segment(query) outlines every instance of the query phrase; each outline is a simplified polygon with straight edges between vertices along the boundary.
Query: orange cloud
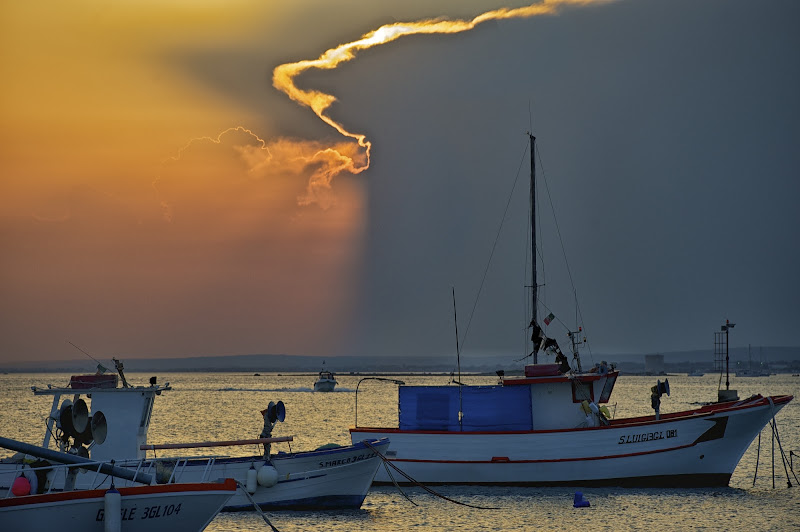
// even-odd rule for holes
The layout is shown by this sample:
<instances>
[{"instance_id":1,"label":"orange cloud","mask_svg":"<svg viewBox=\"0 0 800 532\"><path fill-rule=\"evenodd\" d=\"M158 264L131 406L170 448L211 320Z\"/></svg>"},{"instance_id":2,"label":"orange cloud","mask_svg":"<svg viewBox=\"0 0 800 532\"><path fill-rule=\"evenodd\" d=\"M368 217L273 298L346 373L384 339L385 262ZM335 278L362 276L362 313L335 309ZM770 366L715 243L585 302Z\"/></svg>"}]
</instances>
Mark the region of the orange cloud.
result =
<instances>
[{"instance_id":1,"label":"orange cloud","mask_svg":"<svg viewBox=\"0 0 800 532\"><path fill-rule=\"evenodd\" d=\"M320 182L324 186L328 186L333 176L345 171L355 174L362 172L369 167L370 161L371 143L364 134L351 132L325 113L336 100L336 96L316 90L303 90L297 87L295 81L298 76L309 69L331 70L336 68L342 63L354 59L359 51L389 43L405 36L424 34L454 34L471 30L481 23L494 20L521 18L555 14L563 6L605 3L611 0L543 0L542 2L519 8L503 8L483 13L470 20L431 19L418 21L387 24L366 34L358 40L343 44L328 50L315 60L306 60L280 65L273 70L273 85L294 101L309 108L323 121L343 136L356 140L358 146L364 149L361 160L355 160L347 154L341 152L335 147L329 148L337 154L333 158L339 164L333 164ZM308 195L309 202L314 202L314 195ZM312 177L313 182L317 176Z\"/></svg>"}]
</instances>

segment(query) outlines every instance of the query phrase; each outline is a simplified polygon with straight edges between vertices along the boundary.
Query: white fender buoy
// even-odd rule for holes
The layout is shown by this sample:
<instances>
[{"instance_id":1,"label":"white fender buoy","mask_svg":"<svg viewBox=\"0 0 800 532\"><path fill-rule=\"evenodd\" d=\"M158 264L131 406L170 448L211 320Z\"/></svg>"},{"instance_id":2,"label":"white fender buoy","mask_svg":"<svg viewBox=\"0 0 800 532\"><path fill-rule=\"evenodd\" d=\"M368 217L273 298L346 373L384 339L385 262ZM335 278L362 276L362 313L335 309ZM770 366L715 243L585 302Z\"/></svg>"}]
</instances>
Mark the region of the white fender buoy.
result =
<instances>
[{"instance_id":1,"label":"white fender buoy","mask_svg":"<svg viewBox=\"0 0 800 532\"><path fill-rule=\"evenodd\" d=\"M250 469L247 471L246 486L248 493L253 494L257 491L257 472L252 463Z\"/></svg>"},{"instance_id":2,"label":"white fender buoy","mask_svg":"<svg viewBox=\"0 0 800 532\"><path fill-rule=\"evenodd\" d=\"M113 486L105 492L104 499L104 532L121 532L121 494Z\"/></svg>"},{"instance_id":3,"label":"white fender buoy","mask_svg":"<svg viewBox=\"0 0 800 532\"><path fill-rule=\"evenodd\" d=\"M269 465L264 465L259 468L257 475L258 484L264 487L271 487L277 484L278 480L278 474L277 470L273 467Z\"/></svg>"}]
</instances>

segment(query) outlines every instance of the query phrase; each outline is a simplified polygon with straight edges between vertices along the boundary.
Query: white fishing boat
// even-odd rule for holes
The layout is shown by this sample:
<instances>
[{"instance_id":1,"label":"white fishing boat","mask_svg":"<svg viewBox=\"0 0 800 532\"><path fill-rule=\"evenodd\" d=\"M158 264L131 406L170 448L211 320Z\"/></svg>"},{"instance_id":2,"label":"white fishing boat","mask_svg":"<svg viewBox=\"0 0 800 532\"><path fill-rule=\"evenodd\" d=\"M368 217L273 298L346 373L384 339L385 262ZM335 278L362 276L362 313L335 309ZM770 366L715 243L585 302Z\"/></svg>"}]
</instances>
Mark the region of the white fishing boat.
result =
<instances>
[{"instance_id":1,"label":"white fishing boat","mask_svg":"<svg viewBox=\"0 0 800 532\"><path fill-rule=\"evenodd\" d=\"M175 530L200 531L206 527L240 487L234 479L222 479L212 482L151 485L153 477L143 472L118 467L112 464L46 449L0 436L0 447L17 451L27 458L26 464L18 473L11 486L0 499L0 522L5 530L51 529L67 532L80 532L96 530L113 531L171 532ZM77 489L74 483L79 474L92 475L92 484L99 485L107 476L140 484L116 489L113 483L108 489Z\"/></svg>"},{"instance_id":2,"label":"white fishing boat","mask_svg":"<svg viewBox=\"0 0 800 532\"><path fill-rule=\"evenodd\" d=\"M199 482L207 479L232 478L248 486L250 497L239 491L224 507L224 511L253 510L253 501L263 509L315 509L360 508L382 460L376 453L388 449L388 440L370 438L370 447L361 442L344 446L331 446L307 452L270 452L273 443L292 441L292 437L273 438L271 433L274 426L286 416L282 403L272 404L263 411L264 427L260 438L219 442L148 444L147 437L154 399L162 393L171 389L169 383L160 386L153 377L149 386L129 386L118 366L124 386L117 387L116 376L74 376L67 387L33 388L33 394L52 396L53 400L42 445L46 449L52 445L60 451L90 458L96 461L113 461L117 466L153 473L158 483L179 482ZM256 455L171 457L148 458L147 452L165 449L216 448L255 444L263 446L265 453ZM9 488L25 464L13 459L2 459L0 463L0 490ZM91 476L78 474L74 484L79 489L106 487L110 479L99 485Z\"/></svg>"},{"instance_id":3,"label":"white fishing boat","mask_svg":"<svg viewBox=\"0 0 800 532\"><path fill-rule=\"evenodd\" d=\"M318 378L314 384L314 392L329 392L333 391L337 383L334 375L332 372L323 370L324 371L320 371Z\"/></svg>"},{"instance_id":4,"label":"white fishing boat","mask_svg":"<svg viewBox=\"0 0 800 532\"><path fill-rule=\"evenodd\" d=\"M349 429L353 442L369 438L391 438L387 460L414 479L425 484L681 486L725 486L745 451L762 429L794 397L787 395L764 397L757 395L739 401L734 390L720 390L719 401L688 411L660 414L661 395L669 392L668 381L656 383L650 391L654 415L612 420L607 407L620 372L604 363L583 372L578 346L583 342L581 329L568 331L573 355L571 364L554 339L547 337L538 320L536 261L530 261L532 301L530 321L533 364L526 365L524 377L501 377L498 385L480 386L465 385L423 386L398 386L398 427L356 427ZM531 134L531 250L536 250L534 138ZM380 470L375 482L406 481L403 477ZM556 364L538 364L539 351L555 356ZM553 318L552 312L543 321L546 326Z\"/></svg>"},{"instance_id":5,"label":"white fishing boat","mask_svg":"<svg viewBox=\"0 0 800 532\"><path fill-rule=\"evenodd\" d=\"M110 489L81 490L0 498L0 522L5 530L11 531L34 530L57 530L61 532L77 532L104 531L110 511L118 512L120 527L110 529L131 532L154 532L201 531L208 525L237 490L237 483L230 478L222 482L215 482L122 487L114 490L119 494L119 501L116 506L108 502Z\"/></svg>"}]
</instances>

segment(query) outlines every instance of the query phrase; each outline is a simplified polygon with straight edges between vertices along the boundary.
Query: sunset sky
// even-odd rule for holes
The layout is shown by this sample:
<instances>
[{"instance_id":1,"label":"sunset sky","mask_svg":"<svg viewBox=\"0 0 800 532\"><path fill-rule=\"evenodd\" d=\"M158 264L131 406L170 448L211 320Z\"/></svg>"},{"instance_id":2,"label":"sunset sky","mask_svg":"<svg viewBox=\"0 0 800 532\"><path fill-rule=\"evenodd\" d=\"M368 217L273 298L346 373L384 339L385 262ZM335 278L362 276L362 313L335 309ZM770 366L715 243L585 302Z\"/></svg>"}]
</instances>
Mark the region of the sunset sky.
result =
<instances>
[{"instance_id":1,"label":"sunset sky","mask_svg":"<svg viewBox=\"0 0 800 532\"><path fill-rule=\"evenodd\" d=\"M478 303L463 348L470 354L496 353L503 364L525 350L526 131L534 129L559 227L543 221L544 301L559 319L549 332L565 344L565 327L575 324L575 299L563 261L566 254L592 353L648 353L713 347L713 333L728 318L737 323L731 345L800 345L795 332L800 322L800 97L800 5L792 0L653 0L513 2L471 1L410 2L217 0L5 2L0 9L0 362L79 358L71 341L99 358L279 353L303 355L451 355L454 350L452 287L456 288L460 333L464 334L518 167L523 172ZM363 38L343 63L329 61ZM406 32L382 45L377 39Z\"/></svg>"}]
</instances>

